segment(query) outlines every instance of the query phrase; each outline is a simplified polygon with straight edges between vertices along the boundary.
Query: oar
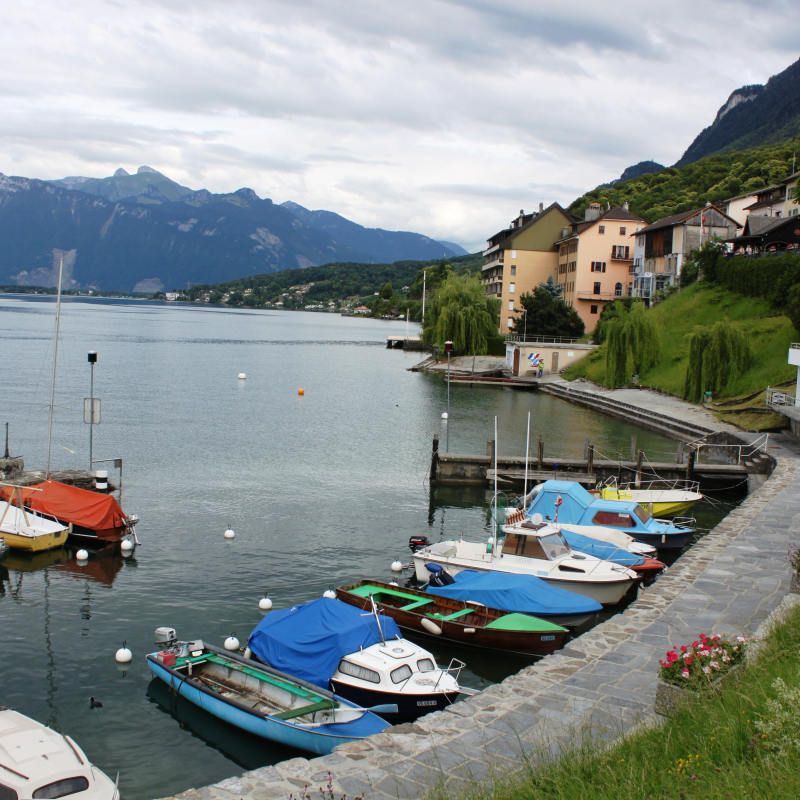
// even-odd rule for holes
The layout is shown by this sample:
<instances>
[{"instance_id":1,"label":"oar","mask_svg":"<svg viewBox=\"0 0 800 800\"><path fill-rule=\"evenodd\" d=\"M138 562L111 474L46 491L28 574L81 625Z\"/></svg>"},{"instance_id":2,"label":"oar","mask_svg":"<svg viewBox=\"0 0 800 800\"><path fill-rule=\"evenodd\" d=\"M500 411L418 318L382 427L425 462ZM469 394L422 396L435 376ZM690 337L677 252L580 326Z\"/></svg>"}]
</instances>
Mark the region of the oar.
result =
<instances>
[{"instance_id":1,"label":"oar","mask_svg":"<svg viewBox=\"0 0 800 800\"><path fill-rule=\"evenodd\" d=\"M383 704L367 708L365 710L375 713L380 714L399 714L399 709L397 704Z\"/></svg>"}]
</instances>

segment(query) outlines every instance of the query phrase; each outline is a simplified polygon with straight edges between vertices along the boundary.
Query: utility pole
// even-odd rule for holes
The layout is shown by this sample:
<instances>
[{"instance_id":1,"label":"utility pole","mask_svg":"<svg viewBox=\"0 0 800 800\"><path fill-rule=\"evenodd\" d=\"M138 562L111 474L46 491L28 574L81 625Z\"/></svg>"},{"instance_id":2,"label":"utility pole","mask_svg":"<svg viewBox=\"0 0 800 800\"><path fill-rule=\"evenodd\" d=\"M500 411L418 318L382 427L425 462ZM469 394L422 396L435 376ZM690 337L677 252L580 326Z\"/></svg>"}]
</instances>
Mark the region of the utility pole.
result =
<instances>
[{"instance_id":1,"label":"utility pole","mask_svg":"<svg viewBox=\"0 0 800 800\"><path fill-rule=\"evenodd\" d=\"M453 349L453 341L445 341L445 347L447 354L448 363L447 376L447 422L446 445L446 453L449 453L449 433L450 411L450 375L451 353Z\"/></svg>"},{"instance_id":2,"label":"utility pole","mask_svg":"<svg viewBox=\"0 0 800 800\"><path fill-rule=\"evenodd\" d=\"M97 355L96 351L89 351L87 360L90 365L91 373L90 388L89 412L88 421L85 412L85 421L89 422L90 428L90 435L89 470L91 473L93 465L93 428L95 412L93 391L94 373L94 367L97 360Z\"/></svg>"},{"instance_id":3,"label":"utility pole","mask_svg":"<svg viewBox=\"0 0 800 800\"><path fill-rule=\"evenodd\" d=\"M421 322L424 328L425 305L426 297L426 270L423 270L423 287L422 310L422 317Z\"/></svg>"}]
</instances>

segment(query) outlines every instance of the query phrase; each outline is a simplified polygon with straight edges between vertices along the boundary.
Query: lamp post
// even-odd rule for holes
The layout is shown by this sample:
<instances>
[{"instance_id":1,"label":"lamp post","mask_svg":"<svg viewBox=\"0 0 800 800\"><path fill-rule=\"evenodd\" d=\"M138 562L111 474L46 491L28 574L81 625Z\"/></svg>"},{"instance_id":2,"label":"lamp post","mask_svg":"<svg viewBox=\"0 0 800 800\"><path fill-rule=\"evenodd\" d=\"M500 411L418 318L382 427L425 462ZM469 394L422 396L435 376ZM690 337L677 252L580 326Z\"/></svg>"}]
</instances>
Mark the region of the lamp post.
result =
<instances>
[{"instance_id":1,"label":"lamp post","mask_svg":"<svg viewBox=\"0 0 800 800\"><path fill-rule=\"evenodd\" d=\"M89 422L90 428L90 450L89 471L92 472L93 462L93 428L95 412L94 407L93 385L94 367L97 360L97 355L96 351L89 351L87 359L91 369L90 394L88 420L85 413L85 421Z\"/></svg>"},{"instance_id":2,"label":"lamp post","mask_svg":"<svg viewBox=\"0 0 800 800\"><path fill-rule=\"evenodd\" d=\"M523 341L526 342L527 340L527 308L523 308L524 322L524 337Z\"/></svg>"},{"instance_id":3,"label":"lamp post","mask_svg":"<svg viewBox=\"0 0 800 800\"><path fill-rule=\"evenodd\" d=\"M453 350L453 341L445 341L445 349L447 353L448 364L447 373L447 420L446 443L446 452L449 453L449 430L450 408L450 375L451 353Z\"/></svg>"}]
</instances>

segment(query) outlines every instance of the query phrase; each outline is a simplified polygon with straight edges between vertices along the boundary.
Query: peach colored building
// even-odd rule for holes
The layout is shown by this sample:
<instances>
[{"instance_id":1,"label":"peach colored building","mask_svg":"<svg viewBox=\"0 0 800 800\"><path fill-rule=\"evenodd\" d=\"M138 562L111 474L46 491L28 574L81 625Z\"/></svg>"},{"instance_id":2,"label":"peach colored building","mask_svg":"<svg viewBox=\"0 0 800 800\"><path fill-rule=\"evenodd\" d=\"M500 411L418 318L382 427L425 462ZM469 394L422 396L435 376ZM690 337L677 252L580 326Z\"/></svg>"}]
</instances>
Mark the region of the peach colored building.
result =
<instances>
[{"instance_id":1,"label":"peach colored building","mask_svg":"<svg viewBox=\"0 0 800 800\"><path fill-rule=\"evenodd\" d=\"M600 205L594 202L586 210L584 220L573 222L556 242L558 249L558 273L556 279L563 287L563 297L567 304L575 308L585 323L587 332L593 330L604 305L618 297L629 295L633 279L634 249L630 236L646 223L642 218L623 207L616 207L603 213Z\"/></svg>"},{"instance_id":2,"label":"peach colored building","mask_svg":"<svg viewBox=\"0 0 800 800\"><path fill-rule=\"evenodd\" d=\"M580 219L563 209L557 202L545 209L541 203L537 213L527 215L520 211L520 215L512 221L510 227L489 238L484 253L485 262L482 268L482 279L486 294L498 298L501 303L499 332L503 334L510 330L514 319L519 316L519 297L524 293L531 293L539 283L546 282L549 276L557 277L558 249L554 243L563 235L564 229Z\"/></svg>"}]
</instances>

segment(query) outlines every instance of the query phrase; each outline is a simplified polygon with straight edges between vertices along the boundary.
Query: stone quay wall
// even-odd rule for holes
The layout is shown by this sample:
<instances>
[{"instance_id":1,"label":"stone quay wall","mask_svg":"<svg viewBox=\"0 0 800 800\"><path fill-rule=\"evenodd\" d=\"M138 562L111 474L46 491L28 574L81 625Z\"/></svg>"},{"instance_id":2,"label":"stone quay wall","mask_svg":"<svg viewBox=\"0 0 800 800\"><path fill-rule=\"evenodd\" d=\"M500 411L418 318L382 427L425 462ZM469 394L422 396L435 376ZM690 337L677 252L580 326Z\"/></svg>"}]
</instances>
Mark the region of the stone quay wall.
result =
<instances>
[{"instance_id":1,"label":"stone quay wall","mask_svg":"<svg viewBox=\"0 0 800 800\"><path fill-rule=\"evenodd\" d=\"M567 647L476 695L453 706L363 740L338 747L331 755L310 759L296 758L176 796L181 800L284 800L308 787L313 796L331 781L334 794L376 800L421 798L432 793L456 796L506 779L538 760L569 752L588 734L610 740L642 724L658 724L653 708L659 660L669 648L692 640L700 633L752 634L780 605L790 586L790 571L785 559L789 542L800 539L800 471L796 458L780 455L770 478L679 560L623 612L572 641Z\"/></svg>"}]
</instances>

